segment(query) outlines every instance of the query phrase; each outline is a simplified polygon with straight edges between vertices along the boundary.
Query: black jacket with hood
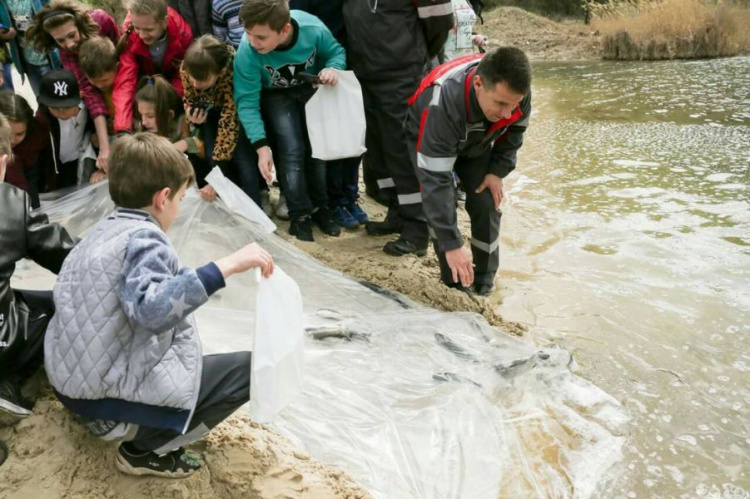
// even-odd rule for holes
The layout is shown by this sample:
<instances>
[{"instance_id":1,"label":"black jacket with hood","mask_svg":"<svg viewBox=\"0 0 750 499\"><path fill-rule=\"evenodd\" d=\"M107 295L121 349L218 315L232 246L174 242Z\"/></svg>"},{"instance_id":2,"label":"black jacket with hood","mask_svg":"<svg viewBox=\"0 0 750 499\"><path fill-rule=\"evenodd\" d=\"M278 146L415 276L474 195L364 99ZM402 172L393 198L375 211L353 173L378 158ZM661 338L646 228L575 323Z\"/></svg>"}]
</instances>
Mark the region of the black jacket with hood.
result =
<instances>
[{"instance_id":1,"label":"black jacket with hood","mask_svg":"<svg viewBox=\"0 0 750 499\"><path fill-rule=\"evenodd\" d=\"M451 0L345 0L343 12L348 40L347 48L348 65L360 80L386 80L396 78L418 76L423 73L427 62L437 55L447 40L449 30L453 27L454 20Z\"/></svg>"}]
</instances>

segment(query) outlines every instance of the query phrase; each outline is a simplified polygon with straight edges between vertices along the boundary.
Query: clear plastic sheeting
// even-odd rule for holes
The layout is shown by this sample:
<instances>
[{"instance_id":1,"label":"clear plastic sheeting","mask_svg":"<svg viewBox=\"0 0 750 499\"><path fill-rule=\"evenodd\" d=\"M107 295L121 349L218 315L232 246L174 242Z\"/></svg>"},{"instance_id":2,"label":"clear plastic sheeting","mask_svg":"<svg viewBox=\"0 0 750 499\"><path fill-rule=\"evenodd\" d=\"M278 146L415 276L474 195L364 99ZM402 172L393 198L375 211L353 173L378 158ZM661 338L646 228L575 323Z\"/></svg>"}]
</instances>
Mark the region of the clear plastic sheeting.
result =
<instances>
[{"instance_id":1,"label":"clear plastic sheeting","mask_svg":"<svg viewBox=\"0 0 750 499\"><path fill-rule=\"evenodd\" d=\"M219 167L214 167L206 177L206 181L211 184L220 196L224 204L232 211L242 216L246 216L251 222L257 224L266 232L270 233L275 232L276 226L257 204L249 197L235 184L224 176Z\"/></svg>"},{"instance_id":2,"label":"clear plastic sheeting","mask_svg":"<svg viewBox=\"0 0 750 499\"><path fill-rule=\"evenodd\" d=\"M607 471L619 458L623 439L615 436L626 419L615 400L569 372L570 354L558 349L540 351L495 330L475 314L443 313L424 308L416 310L358 315L344 321L352 339L325 338L308 359L306 370L316 376L310 377L301 398L284 413L276 427L293 436L314 455L341 465L361 480L366 476L368 489L377 497L462 498L552 496L590 496Z\"/></svg>"},{"instance_id":3,"label":"clear plastic sheeting","mask_svg":"<svg viewBox=\"0 0 750 499\"><path fill-rule=\"evenodd\" d=\"M620 473L620 460L629 418L616 399L572 373L573 358L562 349L540 349L489 326L478 314L446 313L420 306L401 296L357 282L321 264L274 235L227 209L222 202L206 203L193 191L188 191L179 216L169 234L184 264L195 266L220 257L253 241L259 242L298 284L303 298L306 338L304 366L306 377L301 395L278 415L272 426L309 452L313 457L339 465L378 498L599 497ZM255 324L255 284L252 272L235 276L195 314L206 354L251 348ZM105 186L92 186L42 207L79 236L112 208ZM14 284L20 287L52 286L53 276L24 264Z\"/></svg>"}]
</instances>

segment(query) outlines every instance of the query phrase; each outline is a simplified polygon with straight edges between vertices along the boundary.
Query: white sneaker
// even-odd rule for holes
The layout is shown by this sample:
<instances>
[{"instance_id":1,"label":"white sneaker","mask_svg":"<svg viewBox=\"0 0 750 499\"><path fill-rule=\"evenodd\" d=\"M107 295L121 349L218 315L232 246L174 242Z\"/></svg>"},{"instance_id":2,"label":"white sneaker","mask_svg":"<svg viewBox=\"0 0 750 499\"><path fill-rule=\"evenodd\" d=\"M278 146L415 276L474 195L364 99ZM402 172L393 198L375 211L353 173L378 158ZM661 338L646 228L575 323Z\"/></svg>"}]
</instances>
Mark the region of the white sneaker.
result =
<instances>
[{"instance_id":1,"label":"white sneaker","mask_svg":"<svg viewBox=\"0 0 750 499\"><path fill-rule=\"evenodd\" d=\"M261 207L264 213L270 218L273 214L272 207L270 201L270 195L268 190L260 191L261 203Z\"/></svg>"},{"instance_id":2,"label":"white sneaker","mask_svg":"<svg viewBox=\"0 0 750 499\"><path fill-rule=\"evenodd\" d=\"M279 202L276 209L276 215L279 219L284 220L289 220L289 215L287 203L286 199L282 193L279 198Z\"/></svg>"}]
</instances>

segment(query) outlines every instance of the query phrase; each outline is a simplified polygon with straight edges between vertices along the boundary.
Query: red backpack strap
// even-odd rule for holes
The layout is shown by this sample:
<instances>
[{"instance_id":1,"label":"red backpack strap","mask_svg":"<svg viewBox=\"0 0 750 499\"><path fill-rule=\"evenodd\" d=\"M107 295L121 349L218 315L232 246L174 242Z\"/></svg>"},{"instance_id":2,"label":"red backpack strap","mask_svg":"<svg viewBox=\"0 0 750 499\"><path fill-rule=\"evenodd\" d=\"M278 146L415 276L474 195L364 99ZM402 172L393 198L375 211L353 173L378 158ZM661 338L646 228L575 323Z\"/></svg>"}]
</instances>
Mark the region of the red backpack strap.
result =
<instances>
[{"instance_id":1,"label":"red backpack strap","mask_svg":"<svg viewBox=\"0 0 750 499\"><path fill-rule=\"evenodd\" d=\"M433 69L421 82L414 94L409 98L408 103L411 106L427 88L434 84L438 80L452 71L457 68L482 58L484 54L473 54L456 58Z\"/></svg>"}]
</instances>

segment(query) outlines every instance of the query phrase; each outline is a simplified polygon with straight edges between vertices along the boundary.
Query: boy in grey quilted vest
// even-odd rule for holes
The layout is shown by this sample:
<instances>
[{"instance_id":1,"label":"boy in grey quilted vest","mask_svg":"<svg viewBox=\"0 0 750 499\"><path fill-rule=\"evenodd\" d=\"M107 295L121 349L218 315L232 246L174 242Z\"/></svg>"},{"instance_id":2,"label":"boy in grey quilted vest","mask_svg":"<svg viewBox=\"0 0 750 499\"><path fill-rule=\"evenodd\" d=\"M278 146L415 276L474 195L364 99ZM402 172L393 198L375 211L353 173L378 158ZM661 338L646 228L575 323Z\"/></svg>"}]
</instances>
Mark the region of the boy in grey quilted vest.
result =
<instances>
[{"instance_id":1,"label":"boy in grey quilted vest","mask_svg":"<svg viewBox=\"0 0 750 499\"><path fill-rule=\"evenodd\" d=\"M181 447L197 440L249 400L251 352L203 356L192 312L207 301L210 295L224 287L226 277L258 266L266 278L274 271L271 255L253 243L226 257L195 269L180 266L176 253L165 233L177 216L183 195L193 180L193 171L189 161L164 138L146 132L119 138L112 148L109 165L110 194L117 208L113 215L99 223L66 259L54 289L56 312L48 328L45 344L45 366L56 395L67 408L89 422L88 429L107 440L121 440L116 463L119 469L128 474L185 477L199 468L197 457Z\"/></svg>"}]
</instances>

